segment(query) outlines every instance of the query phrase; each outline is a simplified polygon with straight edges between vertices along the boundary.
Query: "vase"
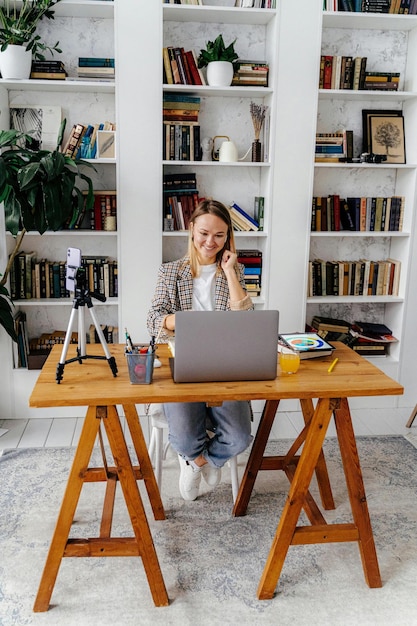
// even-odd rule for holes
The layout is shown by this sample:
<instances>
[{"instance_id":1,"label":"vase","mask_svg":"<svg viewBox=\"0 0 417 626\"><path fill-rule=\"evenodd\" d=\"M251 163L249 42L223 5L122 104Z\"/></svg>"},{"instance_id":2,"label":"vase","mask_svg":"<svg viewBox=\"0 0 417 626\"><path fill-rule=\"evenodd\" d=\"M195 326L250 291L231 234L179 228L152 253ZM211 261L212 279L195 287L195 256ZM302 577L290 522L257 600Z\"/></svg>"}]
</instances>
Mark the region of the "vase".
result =
<instances>
[{"instance_id":1,"label":"vase","mask_svg":"<svg viewBox=\"0 0 417 626\"><path fill-rule=\"evenodd\" d=\"M261 142L257 139L255 139L252 143L252 156L251 158L252 162L261 162L261 158L262 146Z\"/></svg>"},{"instance_id":2,"label":"vase","mask_svg":"<svg viewBox=\"0 0 417 626\"><path fill-rule=\"evenodd\" d=\"M232 81L234 72L232 63L225 61L212 61L207 66L207 81L209 86L214 86L221 87L230 86Z\"/></svg>"},{"instance_id":3,"label":"vase","mask_svg":"<svg viewBox=\"0 0 417 626\"><path fill-rule=\"evenodd\" d=\"M28 52L24 46L12 45L9 44L3 52L0 52L0 71L3 79L29 79L31 71L32 54L30 50Z\"/></svg>"}]
</instances>

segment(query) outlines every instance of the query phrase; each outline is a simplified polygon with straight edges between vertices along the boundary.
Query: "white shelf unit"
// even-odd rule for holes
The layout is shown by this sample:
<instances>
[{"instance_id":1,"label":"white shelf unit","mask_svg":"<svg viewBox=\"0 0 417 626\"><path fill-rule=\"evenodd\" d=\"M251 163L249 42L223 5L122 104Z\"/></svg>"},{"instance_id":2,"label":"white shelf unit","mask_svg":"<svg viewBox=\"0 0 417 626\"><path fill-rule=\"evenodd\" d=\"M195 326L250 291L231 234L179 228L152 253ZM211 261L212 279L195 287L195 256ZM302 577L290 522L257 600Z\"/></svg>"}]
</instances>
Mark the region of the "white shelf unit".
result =
<instances>
[{"instance_id":1,"label":"white shelf unit","mask_svg":"<svg viewBox=\"0 0 417 626\"><path fill-rule=\"evenodd\" d=\"M354 131L354 156L358 156L362 150L362 109L400 109L404 116L405 131L406 165L380 164L315 164L313 196L337 194L344 198L348 196L405 196L404 226L401 232L368 232L310 233L310 259L319 258L326 260L357 260L364 258L379 260L389 257L401 260L401 276L398 296L360 297L323 297L307 298L307 323L316 314L353 321L357 319L384 323L392 329L399 342L391 346L389 358L376 360L376 364L402 383L402 375L406 370L408 334L406 320L409 296L412 289L412 259L414 247L417 159L417 56L417 17L323 12L321 54L336 55L367 56L367 71L401 71L400 92L332 90L318 90L317 132L333 132L345 128ZM393 406L402 400L391 399Z\"/></svg>"},{"instance_id":2,"label":"white shelf unit","mask_svg":"<svg viewBox=\"0 0 417 626\"><path fill-rule=\"evenodd\" d=\"M193 49L197 56L208 40L212 41L222 32L226 45L236 39L235 49L240 58L262 61L266 60L269 64L269 79L267 88L251 87L220 87L184 85L163 85L163 91L198 95L201 100L199 120L201 139L218 135L226 135L236 144L240 160L249 151L245 159L234 163L222 163L214 161L163 161L163 174L195 171L199 197L213 197L227 205L234 201L252 216L255 196L263 196L265 200L265 223L263 232L246 234L236 232L236 244L238 249L256 248L262 251L263 258L262 281L262 295L253 299L257 306L264 306L268 296L269 274L270 217L272 197L272 158L266 162L254 163L250 161L250 150L254 135L250 111L250 101L267 106L271 121L268 141L271 154L274 148L274 120L276 116L276 102L278 19L276 10L231 8L219 6L174 6L163 4L163 46L185 46L187 50ZM162 261L168 261L179 257L186 253L186 232L163 233L163 248ZM265 137L261 136L261 141L265 145Z\"/></svg>"},{"instance_id":3,"label":"white shelf unit","mask_svg":"<svg viewBox=\"0 0 417 626\"><path fill-rule=\"evenodd\" d=\"M1 128L7 128L9 123L8 105L56 105L61 107L63 118L67 119L64 143L74 123L94 123L116 120L115 95L115 82L32 80L0 80ZM63 53L54 57L62 59L70 76L76 76L79 55L111 57L115 56L114 31L114 2L103 1L63 0L56 6L55 19L40 26L39 30L47 43L59 40ZM26 233L21 247L22 251L35 251L38 258L45 258L52 261L65 260L68 247L79 247L84 255L105 255L118 260L120 243L117 232L91 231L63 231L47 232L42 235L32 232ZM28 408L28 398L39 371L13 370L11 342L2 332L0 343L3 362L7 362L8 375L0 382L1 394L5 401L1 413L2 417L40 417L39 412ZM26 312L29 338L36 337L43 333L67 328L71 311L72 299L40 299L16 300L15 305ZM96 159L91 161L96 171L90 168L86 171L93 178L95 190L117 189L117 174L116 159ZM103 303L93 300L99 322L119 326L118 299L112 298ZM4 217L2 214L1 235L1 267L5 267L7 256L14 247L14 238L4 231ZM48 414L55 416L75 415L76 409L59 409ZM87 310L85 316L87 328L92 321Z\"/></svg>"}]
</instances>

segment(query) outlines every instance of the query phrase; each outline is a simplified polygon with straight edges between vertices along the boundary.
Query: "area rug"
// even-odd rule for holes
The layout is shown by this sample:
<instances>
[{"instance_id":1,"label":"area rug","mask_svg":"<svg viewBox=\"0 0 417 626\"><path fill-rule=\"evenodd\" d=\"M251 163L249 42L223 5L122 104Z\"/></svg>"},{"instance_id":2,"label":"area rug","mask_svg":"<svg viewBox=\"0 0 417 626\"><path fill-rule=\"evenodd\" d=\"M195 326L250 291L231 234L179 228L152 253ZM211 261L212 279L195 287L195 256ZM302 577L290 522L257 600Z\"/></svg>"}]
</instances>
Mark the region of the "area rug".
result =
<instances>
[{"instance_id":1,"label":"area rug","mask_svg":"<svg viewBox=\"0 0 417 626\"><path fill-rule=\"evenodd\" d=\"M62 561L48 612L35 614L32 609L75 449L28 449L5 452L0 461L0 626L25 625L95 626L188 625L252 625L263 624L321 626L327 624L346 626L352 624L387 626L417 624L415 589L417 574L417 449L403 437L358 437L358 446L383 583L382 589L369 589L365 582L358 548L355 543L290 547L274 599L258 601L256 591L287 492L288 483L282 472L260 472L245 517L231 517L232 501L229 470L225 468L221 484L212 492L204 491L195 502L183 502L178 493L178 462L174 454L163 464L162 495L167 517L165 521L155 522L147 505L151 529L170 601L169 607L154 608L141 560L137 558L67 558ZM347 522L351 518L337 442L331 437L324 444L336 509L325 513L328 522ZM75 537L96 536L101 513L103 484L88 484L83 489L73 528ZM115 534L128 536L132 534L122 494L118 491L115 510ZM277 454L284 450L285 442L269 442L268 453ZM314 481L311 492L318 493ZM245 459L242 455L240 473Z\"/></svg>"}]
</instances>

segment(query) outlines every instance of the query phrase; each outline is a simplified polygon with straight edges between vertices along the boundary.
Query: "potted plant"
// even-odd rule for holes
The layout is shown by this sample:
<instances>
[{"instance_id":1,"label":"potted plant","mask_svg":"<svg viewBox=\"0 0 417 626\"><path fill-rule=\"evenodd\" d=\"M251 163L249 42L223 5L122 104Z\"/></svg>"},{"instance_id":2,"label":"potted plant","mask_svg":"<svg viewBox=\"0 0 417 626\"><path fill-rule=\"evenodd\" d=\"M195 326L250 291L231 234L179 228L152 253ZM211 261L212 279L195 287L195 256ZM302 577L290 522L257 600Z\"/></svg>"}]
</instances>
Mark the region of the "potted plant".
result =
<instances>
[{"instance_id":1,"label":"potted plant","mask_svg":"<svg viewBox=\"0 0 417 626\"><path fill-rule=\"evenodd\" d=\"M94 167L90 163L65 156L60 151L66 120L61 125L56 148L52 151L42 150L32 150L28 147L21 148L18 143L23 139L30 142L30 136L15 130L0 131L0 202L3 202L5 214L5 227L15 238L15 246L9 257L5 271L0 280L0 324L15 341L13 320L13 305L6 287L8 277L16 256L19 252L26 231L37 231L41 235L47 230L57 231L74 222L85 206L88 211L93 207L94 197L92 179L83 172L84 167ZM78 185L82 179L89 189L85 195Z\"/></svg>"},{"instance_id":2,"label":"potted plant","mask_svg":"<svg viewBox=\"0 0 417 626\"><path fill-rule=\"evenodd\" d=\"M40 36L36 31L40 21L44 19L54 19L53 7L62 0L22 0L18 2L14 0L3 0L0 7L0 69L3 79L20 78L29 78L30 74L32 57L38 60L45 60L44 52L49 51L53 56L54 52L62 52L57 43L53 46L49 46L42 42Z\"/></svg>"},{"instance_id":3,"label":"potted plant","mask_svg":"<svg viewBox=\"0 0 417 626\"><path fill-rule=\"evenodd\" d=\"M230 86L233 78L234 68L234 63L238 58L238 54L234 51L234 46L236 39L226 47L222 34L219 34L213 43L211 40L206 43L206 50L201 49L198 59L198 67L202 68L207 66L207 81L210 86Z\"/></svg>"}]
</instances>

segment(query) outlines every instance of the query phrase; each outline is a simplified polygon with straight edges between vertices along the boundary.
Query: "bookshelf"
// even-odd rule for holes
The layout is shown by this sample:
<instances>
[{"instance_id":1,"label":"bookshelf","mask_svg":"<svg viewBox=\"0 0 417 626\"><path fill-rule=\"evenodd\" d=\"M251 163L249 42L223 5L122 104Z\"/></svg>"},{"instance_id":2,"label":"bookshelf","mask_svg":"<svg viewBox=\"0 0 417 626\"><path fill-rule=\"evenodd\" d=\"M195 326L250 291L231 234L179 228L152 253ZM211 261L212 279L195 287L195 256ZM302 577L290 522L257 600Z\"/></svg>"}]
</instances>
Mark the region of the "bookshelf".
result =
<instances>
[{"instance_id":1,"label":"bookshelf","mask_svg":"<svg viewBox=\"0 0 417 626\"><path fill-rule=\"evenodd\" d=\"M98 123L107 120L115 121L115 83L84 81L32 80L0 80L1 128L8 128L8 109L10 105L59 106L67 121L64 143L73 125L77 123ZM75 77L81 51L87 56L114 56L114 2L97 0L62 0L56 8L54 21L39 28L46 40L59 40L63 52L59 57L64 62L69 75ZM118 231L82 230L63 230L56 232L45 232L42 236L32 231L25 235L21 249L26 252L33 251L38 259L44 258L50 261L65 261L68 247L80 247L84 256L101 255L118 260ZM57 330L66 330L71 312L72 298L32 298L15 301L15 306L26 314L29 338ZM3 359L8 360L8 378L2 382L2 395L6 400L4 417L40 416L28 408L28 398L39 370L13 369L12 352L9 339L1 337L0 347ZM117 190L117 174L116 159L94 159L95 170L89 170L96 190ZM104 304L94 299L94 306L100 323L119 327L118 298L110 298ZM1 267L5 267L5 260L14 246L14 238L4 231L4 217L2 213L1 236ZM74 410L62 409L61 414L74 415ZM86 310L86 325L90 323L90 316Z\"/></svg>"},{"instance_id":2,"label":"bookshelf","mask_svg":"<svg viewBox=\"0 0 417 626\"><path fill-rule=\"evenodd\" d=\"M401 262L401 274L398 295L320 296L308 297L306 304L306 322L310 321L315 314L353 321L357 319L385 323L400 341L391 346L389 357L376 361L378 366L404 384L408 376L405 364L411 356L409 352L410 330L407 321L411 305L413 273L412 257L416 243L414 238L415 218L417 155L415 138L417 127L417 68L416 64L417 16L379 15L323 12L321 44L320 54L367 56L367 71L399 71L401 75L399 92L337 90L318 90L317 132L334 132L345 127L354 131L354 157L362 153L362 109L399 110L404 115L406 154L406 164L380 163L315 163L313 195L339 194L343 199L347 196L403 196L405 204L403 229L399 232L310 232L310 259L339 260L379 259L394 258ZM403 398L392 402L401 404L408 401Z\"/></svg>"},{"instance_id":3,"label":"bookshelf","mask_svg":"<svg viewBox=\"0 0 417 626\"><path fill-rule=\"evenodd\" d=\"M162 161L163 175L193 172L196 176L199 197L211 196L228 205L234 201L253 217L255 196L263 196L265 200L264 230L250 233L235 232L237 249L260 249L263 257L262 293L253 299L257 306L266 306L269 280L267 270L269 263L269 219L272 195L272 157L257 163L251 162L250 149L254 134L250 111L250 102L268 106L269 119L274 121L276 108L276 44L279 40L277 11L273 9L246 9L224 6L212 6L205 2L205 6L163 5L162 15L163 25L163 46L186 46L187 50L192 49L197 57L208 40L213 41L221 32L227 45L236 38L235 49L240 58L267 61L269 65L269 76L268 87L220 87L164 84L162 88L165 98L171 93L182 94L191 94L200 98L200 109L199 120L201 140L221 135L229 137L236 145L240 161L229 163L210 160L198 161ZM162 233L162 261L169 261L186 253L187 231L175 231ZM268 125L267 137L264 132L261 138L263 145L269 144L269 149L273 150L274 123ZM242 187L242 177L246 183Z\"/></svg>"}]
</instances>

